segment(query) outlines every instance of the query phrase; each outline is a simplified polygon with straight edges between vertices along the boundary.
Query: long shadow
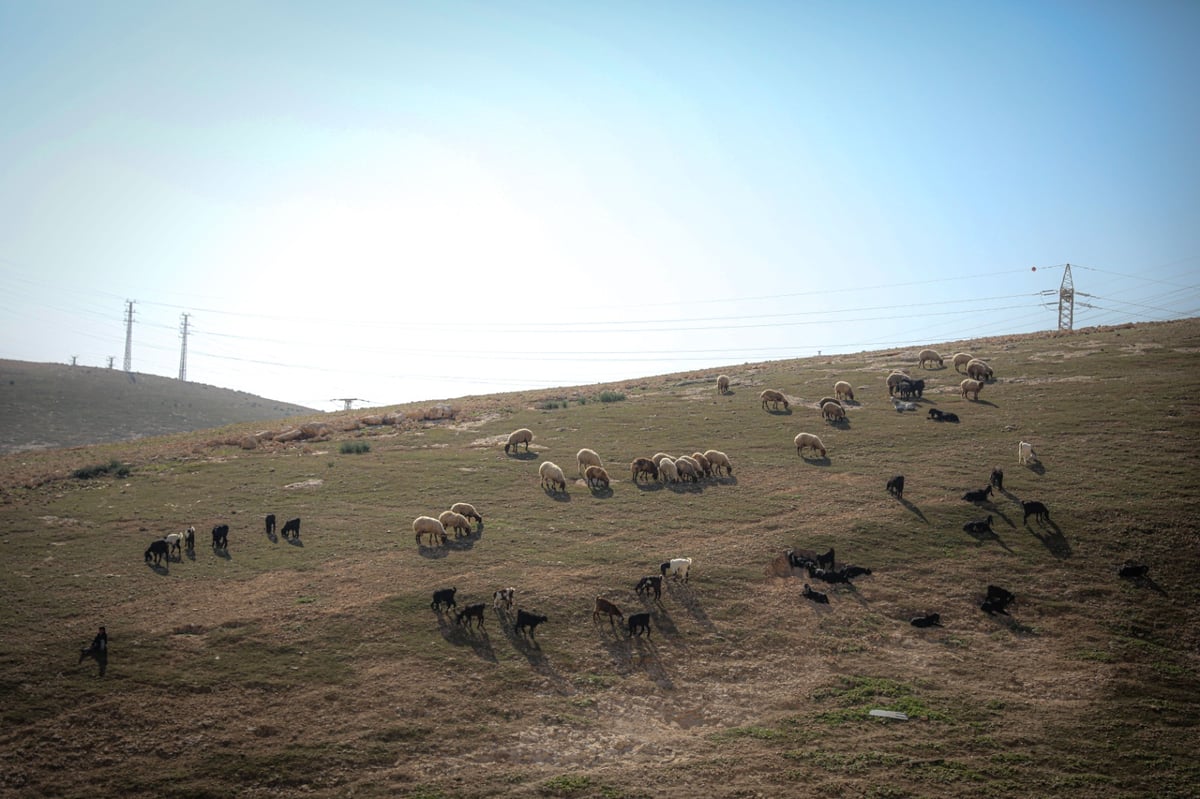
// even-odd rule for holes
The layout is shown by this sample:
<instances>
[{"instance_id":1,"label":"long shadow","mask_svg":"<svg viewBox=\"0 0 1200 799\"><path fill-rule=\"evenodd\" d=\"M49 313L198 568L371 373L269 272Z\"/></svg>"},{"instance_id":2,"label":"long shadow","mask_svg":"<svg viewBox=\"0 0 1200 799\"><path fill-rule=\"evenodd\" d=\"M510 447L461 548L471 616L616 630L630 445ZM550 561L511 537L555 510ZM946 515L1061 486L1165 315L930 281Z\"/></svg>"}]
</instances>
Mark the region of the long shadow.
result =
<instances>
[{"instance_id":1,"label":"long shadow","mask_svg":"<svg viewBox=\"0 0 1200 799\"><path fill-rule=\"evenodd\" d=\"M712 632L716 632L716 628L700 605L698 600L688 584L673 580L669 582L664 581L667 590L688 612L699 625Z\"/></svg>"},{"instance_id":2,"label":"long shadow","mask_svg":"<svg viewBox=\"0 0 1200 799\"><path fill-rule=\"evenodd\" d=\"M731 475L727 475L723 477L719 476L714 478L714 482L719 485L737 485L738 483L737 477Z\"/></svg>"},{"instance_id":3,"label":"long shadow","mask_svg":"<svg viewBox=\"0 0 1200 799\"><path fill-rule=\"evenodd\" d=\"M928 524L928 520L922 511L916 505L905 499L898 497L897 501L905 507L909 511L913 513L925 523Z\"/></svg>"},{"instance_id":4,"label":"long shadow","mask_svg":"<svg viewBox=\"0 0 1200 799\"><path fill-rule=\"evenodd\" d=\"M525 657L534 671L551 680L559 692L565 694L575 693L573 686L556 671L543 652L535 633L523 634L516 632L512 624L508 624L503 629L505 637L516 651Z\"/></svg>"},{"instance_id":5,"label":"long shadow","mask_svg":"<svg viewBox=\"0 0 1200 799\"><path fill-rule=\"evenodd\" d=\"M283 539L291 546L303 548L304 546L303 542L297 537L291 537Z\"/></svg>"},{"instance_id":6,"label":"long shadow","mask_svg":"<svg viewBox=\"0 0 1200 799\"><path fill-rule=\"evenodd\" d=\"M634 484L640 491L660 491L665 487L663 484L656 481L648 482L635 481Z\"/></svg>"},{"instance_id":7,"label":"long shadow","mask_svg":"<svg viewBox=\"0 0 1200 799\"><path fill-rule=\"evenodd\" d=\"M998 408L997 405L987 400L980 399L978 400L974 400L975 404L984 405L994 408Z\"/></svg>"},{"instance_id":8,"label":"long shadow","mask_svg":"<svg viewBox=\"0 0 1200 799\"><path fill-rule=\"evenodd\" d=\"M673 483L669 485L669 489L674 493L685 493L694 494L703 492L703 487L698 483L681 482L677 483Z\"/></svg>"},{"instance_id":9,"label":"long shadow","mask_svg":"<svg viewBox=\"0 0 1200 799\"><path fill-rule=\"evenodd\" d=\"M231 555L228 549L214 549L214 554L222 558L227 561L232 561Z\"/></svg>"},{"instance_id":10,"label":"long shadow","mask_svg":"<svg viewBox=\"0 0 1200 799\"><path fill-rule=\"evenodd\" d=\"M1040 476L1046 474L1046 469L1044 465L1039 461L1026 465L1029 470Z\"/></svg>"},{"instance_id":11,"label":"long shadow","mask_svg":"<svg viewBox=\"0 0 1200 799\"><path fill-rule=\"evenodd\" d=\"M267 539L273 544L278 543L278 537L276 533L272 532L268 532L266 535Z\"/></svg>"},{"instance_id":12,"label":"long shadow","mask_svg":"<svg viewBox=\"0 0 1200 799\"><path fill-rule=\"evenodd\" d=\"M195 562L196 558L195 549L185 551L186 556L190 561Z\"/></svg>"},{"instance_id":13,"label":"long shadow","mask_svg":"<svg viewBox=\"0 0 1200 799\"><path fill-rule=\"evenodd\" d=\"M774 416L789 416L793 413L791 407L786 409L768 409L766 412Z\"/></svg>"},{"instance_id":14,"label":"long shadow","mask_svg":"<svg viewBox=\"0 0 1200 799\"><path fill-rule=\"evenodd\" d=\"M439 546L428 546L423 543L418 545L418 553L421 557L432 560L442 559L448 556L448 550Z\"/></svg>"},{"instance_id":15,"label":"long shadow","mask_svg":"<svg viewBox=\"0 0 1200 799\"><path fill-rule=\"evenodd\" d=\"M1014 529L1016 529L1015 522L997 506L996 507L993 502L992 512L997 516Z\"/></svg>"},{"instance_id":16,"label":"long shadow","mask_svg":"<svg viewBox=\"0 0 1200 799\"><path fill-rule=\"evenodd\" d=\"M1137 586L1153 590L1166 597L1168 593L1157 583L1147 575L1144 575L1139 577L1127 578Z\"/></svg>"},{"instance_id":17,"label":"long shadow","mask_svg":"<svg viewBox=\"0 0 1200 799\"><path fill-rule=\"evenodd\" d=\"M497 662L497 657L492 647L486 627L467 627L458 623L451 617L439 618L439 629L444 640L455 646L465 647L469 646L477 656L490 662Z\"/></svg>"},{"instance_id":18,"label":"long shadow","mask_svg":"<svg viewBox=\"0 0 1200 799\"><path fill-rule=\"evenodd\" d=\"M1050 529L1046 532L1030 528L1034 535L1054 556L1060 559L1066 559L1072 555L1072 549L1069 543L1055 522L1048 522L1046 526Z\"/></svg>"},{"instance_id":19,"label":"long shadow","mask_svg":"<svg viewBox=\"0 0 1200 799\"><path fill-rule=\"evenodd\" d=\"M1011 553L1013 550L998 534L993 531L987 532L968 532L968 534L978 542L982 544L988 541L996 541L1002 548Z\"/></svg>"},{"instance_id":20,"label":"long shadow","mask_svg":"<svg viewBox=\"0 0 1200 799\"><path fill-rule=\"evenodd\" d=\"M592 488L590 489L592 497L599 499L604 499L611 498L614 494L613 490L609 487L604 487L600 488Z\"/></svg>"},{"instance_id":21,"label":"long shadow","mask_svg":"<svg viewBox=\"0 0 1200 799\"><path fill-rule=\"evenodd\" d=\"M571 502L571 496L565 490L561 492L545 488L543 490L548 497L558 502Z\"/></svg>"},{"instance_id":22,"label":"long shadow","mask_svg":"<svg viewBox=\"0 0 1200 799\"><path fill-rule=\"evenodd\" d=\"M152 570L157 574L161 576L169 576L169 567L165 564L158 564L151 562L146 562L146 566Z\"/></svg>"},{"instance_id":23,"label":"long shadow","mask_svg":"<svg viewBox=\"0 0 1200 799\"><path fill-rule=\"evenodd\" d=\"M479 533L470 533L464 536L456 536L447 540L444 548L448 551L455 551L459 552L471 550L480 538Z\"/></svg>"},{"instance_id":24,"label":"long shadow","mask_svg":"<svg viewBox=\"0 0 1200 799\"><path fill-rule=\"evenodd\" d=\"M658 648L649 632L645 635L634 636L629 639L630 653L630 662L633 663L635 653L637 663L643 667L647 675L659 687L665 689L674 689L675 685L666 671L658 654Z\"/></svg>"},{"instance_id":25,"label":"long shadow","mask_svg":"<svg viewBox=\"0 0 1200 799\"><path fill-rule=\"evenodd\" d=\"M1011 632L1015 635L1026 637L1036 637L1038 634L1035 628L1020 622L1006 614L984 614L990 616L998 625L1006 627Z\"/></svg>"},{"instance_id":26,"label":"long shadow","mask_svg":"<svg viewBox=\"0 0 1200 799\"><path fill-rule=\"evenodd\" d=\"M802 455L800 457L803 462L809 465L827 467L831 465L831 461L826 455L819 458L812 458Z\"/></svg>"},{"instance_id":27,"label":"long shadow","mask_svg":"<svg viewBox=\"0 0 1200 799\"><path fill-rule=\"evenodd\" d=\"M536 451L531 451L527 452L521 451L519 452L507 453L506 457L519 460L536 460L539 456Z\"/></svg>"},{"instance_id":28,"label":"long shadow","mask_svg":"<svg viewBox=\"0 0 1200 799\"><path fill-rule=\"evenodd\" d=\"M660 605L656 606L651 606L647 608L651 615L652 623L656 625L661 634L670 638L674 638L679 636L679 630L665 607Z\"/></svg>"}]
</instances>

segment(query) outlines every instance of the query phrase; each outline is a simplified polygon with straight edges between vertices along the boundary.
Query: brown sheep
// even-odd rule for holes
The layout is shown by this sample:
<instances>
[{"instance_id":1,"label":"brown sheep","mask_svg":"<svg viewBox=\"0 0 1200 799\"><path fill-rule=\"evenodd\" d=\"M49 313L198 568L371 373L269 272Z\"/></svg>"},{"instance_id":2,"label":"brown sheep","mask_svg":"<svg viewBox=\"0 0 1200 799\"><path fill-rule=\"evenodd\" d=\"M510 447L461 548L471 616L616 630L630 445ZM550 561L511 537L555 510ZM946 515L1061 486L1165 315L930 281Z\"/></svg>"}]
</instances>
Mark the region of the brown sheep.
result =
<instances>
[{"instance_id":1,"label":"brown sheep","mask_svg":"<svg viewBox=\"0 0 1200 799\"><path fill-rule=\"evenodd\" d=\"M767 409L767 404L771 403L773 409L778 409L778 405L782 403L784 410L788 410L790 406L788 401L782 393L776 390L771 389L767 389L761 392L760 396L763 410Z\"/></svg>"},{"instance_id":2,"label":"brown sheep","mask_svg":"<svg viewBox=\"0 0 1200 799\"><path fill-rule=\"evenodd\" d=\"M968 394L974 395L970 399L978 400L979 393L982 389L984 385L981 381L968 378L960 382L960 393L963 398L968 398Z\"/></svg>"}]
</instances>

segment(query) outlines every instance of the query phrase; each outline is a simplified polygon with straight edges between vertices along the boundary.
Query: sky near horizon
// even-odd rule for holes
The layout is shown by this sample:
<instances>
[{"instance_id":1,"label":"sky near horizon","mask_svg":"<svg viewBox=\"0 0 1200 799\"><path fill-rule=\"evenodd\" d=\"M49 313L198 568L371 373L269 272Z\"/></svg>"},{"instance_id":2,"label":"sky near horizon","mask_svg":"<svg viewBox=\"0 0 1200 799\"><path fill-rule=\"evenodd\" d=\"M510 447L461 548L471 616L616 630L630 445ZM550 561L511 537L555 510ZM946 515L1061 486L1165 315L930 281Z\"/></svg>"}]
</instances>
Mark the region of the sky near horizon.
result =
<instances>
[{"instance_id":1,"label":"sky near horizon","mask_svg":"<svg viewBox=\"0 0 1200 799\"><path fill-rule=\"evenodd\" d=\"M188 314L187 379L328 410L350 396L374 405L617 380L760 361L1054 329L1063 263L1073 264L1076 327L1200 316L1200 2L1130 2L620 2L105 2L0 0L0 358L123 367L126 300L133 300L132 370L172 377L179 374L181 315Z\"/></svg>"}]
</instances>

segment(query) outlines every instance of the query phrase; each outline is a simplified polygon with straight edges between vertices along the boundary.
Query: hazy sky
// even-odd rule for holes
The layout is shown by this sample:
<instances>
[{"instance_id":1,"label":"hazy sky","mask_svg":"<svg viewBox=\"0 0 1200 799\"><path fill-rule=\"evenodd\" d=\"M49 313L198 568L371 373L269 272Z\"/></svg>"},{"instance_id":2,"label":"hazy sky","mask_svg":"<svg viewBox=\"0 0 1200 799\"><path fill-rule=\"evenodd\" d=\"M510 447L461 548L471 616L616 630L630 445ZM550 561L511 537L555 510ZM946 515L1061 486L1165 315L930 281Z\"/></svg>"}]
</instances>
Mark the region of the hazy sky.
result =
<instances>
[{"instance_id":1,"label":"hazy sky","mask_svg":"<svg viewBox=\"0 0 1200 799\"><path fill-rule=\"evenodd\" d=\"M1061 264L1074 265L1076 326L1196 316L1200 306L1200 2L1172 2L921 2L338 2L0 0L0 358L123 366L125 300L134 300L133 370L173 377L179 373L181 315L189 314L187 378L332 411L331 397L359 397L373 405L538 387L581 384L758 361L1056 328Z\"/></svg>"}]
</instances>

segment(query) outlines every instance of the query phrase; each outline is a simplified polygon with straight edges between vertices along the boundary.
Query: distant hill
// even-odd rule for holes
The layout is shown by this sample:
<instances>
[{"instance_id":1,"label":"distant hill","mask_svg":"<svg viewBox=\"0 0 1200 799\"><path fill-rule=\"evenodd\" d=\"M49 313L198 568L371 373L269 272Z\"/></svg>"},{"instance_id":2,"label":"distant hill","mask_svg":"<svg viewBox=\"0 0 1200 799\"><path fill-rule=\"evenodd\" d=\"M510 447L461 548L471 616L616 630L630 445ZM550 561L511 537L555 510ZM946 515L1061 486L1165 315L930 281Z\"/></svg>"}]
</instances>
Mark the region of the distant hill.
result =
<instances>
[{"instance_id":1,"label":"distant hill","mask_svg":"<svg viewBox=\"0 0 1200 799\"><path fill-rule=\"evenodd\" d=\"M91 367L17 361L0 359L0 455L26 450L98 444L219 427L238 422L275 419L313 413L314 409L227 389L158 376Z\"/></svg>"}]
</instances>

